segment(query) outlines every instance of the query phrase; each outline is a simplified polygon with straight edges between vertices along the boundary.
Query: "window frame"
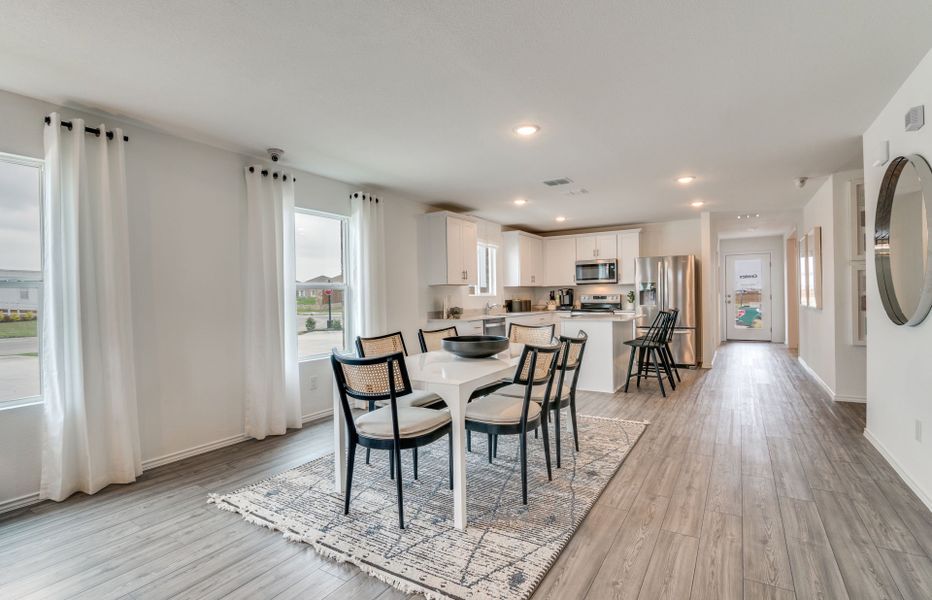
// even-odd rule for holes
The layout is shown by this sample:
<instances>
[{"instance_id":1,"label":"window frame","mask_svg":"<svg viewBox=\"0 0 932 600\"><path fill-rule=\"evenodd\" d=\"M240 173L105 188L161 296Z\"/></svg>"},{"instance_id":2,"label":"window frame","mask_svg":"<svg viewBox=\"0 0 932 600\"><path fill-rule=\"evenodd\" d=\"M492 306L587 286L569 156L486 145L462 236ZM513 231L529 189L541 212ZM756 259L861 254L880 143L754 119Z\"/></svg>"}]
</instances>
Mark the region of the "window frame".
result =
<instances>
[{"instance_id":1,"label":"window frame","mask_svg":"<svg viewBox=\"0 0 932 600\"><path fill-rule=\"evenodd\" d=\"M477 284L469 286L469 295L472 297L497 297L498 293L498 278L497 274L498 258L498 245L479 242L477 245L477 253L476 257L477 263ZM492 251L491 263L488 271L489 285L489 292L479 292L478 276L482 271L482 265L484 261L480 261L479 254L483 250L486 252ZM489 257L485 257L487 262Z\"/></svg>"},{"instance_id":2,"label":"window frame","mask_svg":"<svg viewBox=\"0 0 932 600\"><path fill-rule=\"evenodd\" d=\"M296 292L302 289L340 289L343 293L343 323L344 351L347 344L346 338L349 300L348 286L346 282L348 269L347 260L349 248L349 216L296 206L294 210L296 214L300 213L339 221L341 225L341 266L344 282L340 283L322 284L296 283ZM329 358L330 351L306 355L298 355L296 360L300 363L323 360ZM297 255L295 246L295 265L297 262ZM297 231L294 232L296 239Z\"/></svg>"},{"instance_id":3,"label":"window frame","mask_svg":"<svg viewBox=\"0 0 932 600\"><path fill-rule=\"evenodd\" d=\"M44 245L45 215L45 164L43 159L35 158L26 156L0 152L0 162L9 163L36 168L38 172L39 228L40 267L38 279L4 282L0 280L0 287L6 288L37 289L38 305L36 312L37 330L37 358L39 362L39 395L4 400L0 399L0 411L25 406L40 404L44 401L42 390L42 349L43 327L42 308L44 296L44 283L45 266Z\"/></svg>"}]
</instances>

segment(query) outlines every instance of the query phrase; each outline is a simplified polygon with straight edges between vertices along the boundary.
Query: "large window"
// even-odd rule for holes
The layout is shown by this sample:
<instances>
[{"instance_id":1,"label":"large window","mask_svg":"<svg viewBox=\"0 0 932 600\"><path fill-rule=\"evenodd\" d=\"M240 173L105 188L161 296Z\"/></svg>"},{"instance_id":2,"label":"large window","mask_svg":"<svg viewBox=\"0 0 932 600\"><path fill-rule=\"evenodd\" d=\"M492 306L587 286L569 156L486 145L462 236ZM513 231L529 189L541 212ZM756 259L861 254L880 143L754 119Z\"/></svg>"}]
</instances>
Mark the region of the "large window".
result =
<instances>
[{"instance_id":1,"label":"large window","mask_svg":"<svg viewBox=\"0 0 932 600\"><path fill-rule=\"evenodd\" d=\"M344 273L347 219L298 209L295 215L295 238L297 297L298 357L304 359L329 353L333 347L345 348L345 287Z\"/></svg>"},{"instance_id":2,"label":"large window","mask_svg":"<svg viewBox=\"0 0 932 600\"><path fill-rule=\"evenodd\" d=\"M472 296L493 296L497 294L496 261L497 250L495 246L480 244L477 247L477 285L471 286L470 291Z\"/></svg>"},{"instance_id":3,"label":"large window","mask_svg":"<svg viewBox=\"0 0 932 600\"><path fill-rule=\"evenodd\" d=\"M42 288L41 233L41 201L42 167L41 161L0 154L0 406L40 396L39 338L39 313Z\"/></svg>"}]
</instances>

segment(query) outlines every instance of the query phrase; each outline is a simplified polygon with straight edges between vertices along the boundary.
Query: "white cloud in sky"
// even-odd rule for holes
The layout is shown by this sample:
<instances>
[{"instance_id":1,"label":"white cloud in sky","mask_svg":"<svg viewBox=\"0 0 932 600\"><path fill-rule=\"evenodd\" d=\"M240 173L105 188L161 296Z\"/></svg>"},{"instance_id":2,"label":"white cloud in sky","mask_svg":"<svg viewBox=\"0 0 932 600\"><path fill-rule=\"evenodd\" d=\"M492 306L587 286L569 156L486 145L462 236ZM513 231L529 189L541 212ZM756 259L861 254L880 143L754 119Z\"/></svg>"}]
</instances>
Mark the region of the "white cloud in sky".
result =
<instances>
[{"instance_id":1,"label":"white cloud in sky","mask_svg":"<svg viewBox=\"0 0 932 600\"><path fill-rule=\"evenodd\" d=\"M341 254L342 245L341 238L342 222L335 219L297 212L295 218L296 279L302 282L321 275L332 277L340 275L342 271L341 266L342 259Z\"/></svg>"},{"instance_id":2,"label":"white cloud in sky","mask_svg":"<svg viewBox=\"0 0 932 600\"><path fill-rule=\"evenodd\" d=\"M37 271L41 270L39 170L35 167L0 161L0 270L24 270Z\"/></svg>"}]
</instances>

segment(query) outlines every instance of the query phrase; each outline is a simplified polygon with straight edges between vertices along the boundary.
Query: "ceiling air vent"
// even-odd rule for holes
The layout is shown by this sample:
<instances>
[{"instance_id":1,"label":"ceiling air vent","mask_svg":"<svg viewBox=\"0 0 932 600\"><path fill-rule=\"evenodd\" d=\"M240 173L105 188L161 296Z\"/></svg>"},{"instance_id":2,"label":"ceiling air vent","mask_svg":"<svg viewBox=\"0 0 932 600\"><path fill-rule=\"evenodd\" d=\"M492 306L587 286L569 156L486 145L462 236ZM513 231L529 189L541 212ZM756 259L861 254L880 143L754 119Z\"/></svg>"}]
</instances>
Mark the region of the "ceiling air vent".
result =
<instances>
[{"instance_id":1,"label":"ceiling air vent","mask_svg":"<svg viewBox=\"0 0 932 600\"><path fill-rule=\"evenodd\" d=\"M543 184L552 187L564 185L572 183L572 179L565 177L549 180L543 181Z\"/></svg>"}]
</instances>

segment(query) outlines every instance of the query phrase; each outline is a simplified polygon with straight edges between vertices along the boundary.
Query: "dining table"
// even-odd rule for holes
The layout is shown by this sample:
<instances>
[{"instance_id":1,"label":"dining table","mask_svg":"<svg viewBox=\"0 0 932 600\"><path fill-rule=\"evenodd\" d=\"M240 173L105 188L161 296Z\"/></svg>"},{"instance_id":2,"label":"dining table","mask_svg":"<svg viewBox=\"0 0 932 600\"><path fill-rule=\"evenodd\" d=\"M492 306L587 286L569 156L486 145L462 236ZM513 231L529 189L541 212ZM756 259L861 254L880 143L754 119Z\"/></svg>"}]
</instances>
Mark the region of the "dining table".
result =
<instances>
[{"instance_id":1,"label":"dining table","mask_svg":"<svg viewBox=\"0 0 932 600\"><path fill-rule=\"evenodd\" d=\"M444 350L432 351L405 357L405 361L410 380L413 388L433 392L443 399L451 413L453 445L453 524L457 529L465 530L467 522L467 499L465 414L468 401L477 389L512 376L520 358L523 344L511 344L508 349L489 358L462 358ZM335 492L345 493L347 432L338 391L334 388L334 440Z\"/></svg>"}]
</instances>

